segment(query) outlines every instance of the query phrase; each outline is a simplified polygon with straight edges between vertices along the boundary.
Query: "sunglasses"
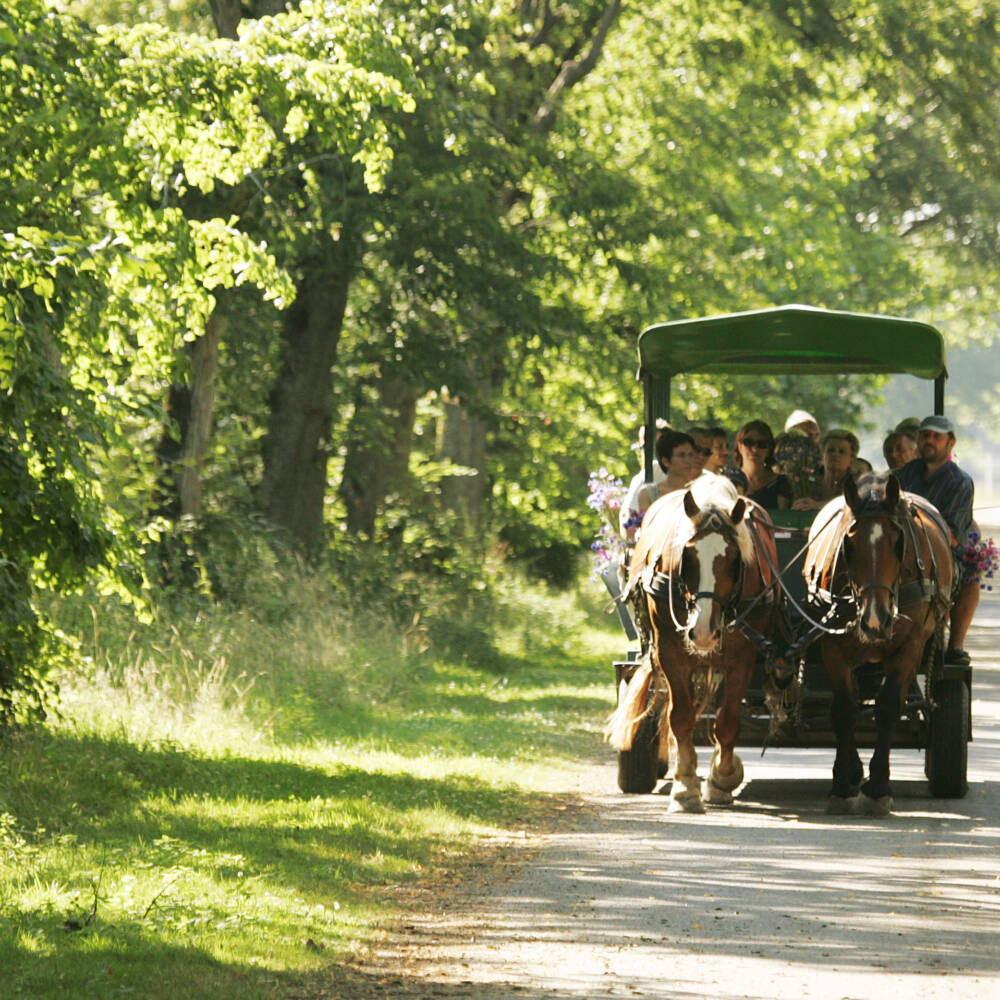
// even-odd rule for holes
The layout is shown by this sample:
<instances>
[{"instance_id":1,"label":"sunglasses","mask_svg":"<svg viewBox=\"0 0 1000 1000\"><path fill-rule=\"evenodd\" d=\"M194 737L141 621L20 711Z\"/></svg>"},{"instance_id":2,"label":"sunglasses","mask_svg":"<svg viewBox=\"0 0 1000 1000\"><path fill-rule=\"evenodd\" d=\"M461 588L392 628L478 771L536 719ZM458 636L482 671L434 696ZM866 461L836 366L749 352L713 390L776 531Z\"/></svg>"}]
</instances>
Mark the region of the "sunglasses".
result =
<instances>
[{"instance_id":1,"label":"sunglasses","mask_svg":"<svg viewBox=\"0 0 1000 1000\"><path fill-rule=\"evenodd\" d=\"M771 447L771 442L766 440L746 437L739 442L744 446L751 449L767 449Z\"/></svg>"}]
</instances>

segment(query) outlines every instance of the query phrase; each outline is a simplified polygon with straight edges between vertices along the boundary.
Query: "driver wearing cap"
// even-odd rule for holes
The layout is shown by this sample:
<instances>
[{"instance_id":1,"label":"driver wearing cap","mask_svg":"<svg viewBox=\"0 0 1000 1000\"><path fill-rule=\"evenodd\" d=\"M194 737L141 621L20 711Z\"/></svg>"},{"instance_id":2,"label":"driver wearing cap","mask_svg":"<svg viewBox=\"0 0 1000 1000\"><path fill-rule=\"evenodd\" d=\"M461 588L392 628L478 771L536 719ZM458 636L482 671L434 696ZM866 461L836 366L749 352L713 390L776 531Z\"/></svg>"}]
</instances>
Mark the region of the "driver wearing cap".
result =
<instances>
[{"instance_id":1,"label":"driver wearing cap","mask_svg":"<svg viewBox=\"0 0 1000 1000\"><path fill-rule=\"evenodd\" d=\"M948 646L945 656L946 663L968 665L971 658L962 647L979 600L979 580L963 580L962 558L973 519L974 484L972 478L952 461L951 455L956 441L953 423L944 415L930 415L920 422L917 435L919 457L912 460L896 471L901 488L925 498L937 508L954 533L953 550L957 564L957 583L961 585L954 594Z\"/></svg>"}]
</instances>

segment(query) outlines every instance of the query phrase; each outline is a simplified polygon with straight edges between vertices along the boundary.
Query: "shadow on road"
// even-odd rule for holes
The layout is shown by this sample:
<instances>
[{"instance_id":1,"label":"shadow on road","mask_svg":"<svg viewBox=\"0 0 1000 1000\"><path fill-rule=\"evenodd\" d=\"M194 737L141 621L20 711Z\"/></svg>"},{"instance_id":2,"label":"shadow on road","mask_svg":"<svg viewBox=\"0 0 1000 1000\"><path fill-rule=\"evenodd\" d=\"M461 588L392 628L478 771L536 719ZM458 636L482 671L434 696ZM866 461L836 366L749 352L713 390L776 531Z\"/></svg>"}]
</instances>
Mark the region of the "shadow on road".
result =
<instances>
[{"instance_id":1,"label":"shadow on road","mask_svg":"<svg viewBox=\"0 0 1000 1000\"><path fill-rule=\"evenodd\" d=\"M974 658L974 739L969 756L970 791L964 800L933 800L923 777L923 753L904 750L893 755L894 814L886 819L825 814L833 751L785 749L743 752L748 779L733 807L695 816L668 813L663 795L623 796L617 792L612 761L595 768L594 820L575 832L552 835L536 859L504 883L477 886L451 897L447 910L423 913L391 940L386 954L411 964L413 995L455 997L569 997L598 995L736 998L799 997L822 978L824 996L875 997L897 989L910 999L981 995L976 983L1000 975L996 931L1000 914L1000 797L996 777L1000 763L1000 662L996 650L997 628L978 626L969 641ZM780 994L774 983L796 983Z\"/></svg>"}]
</instances>

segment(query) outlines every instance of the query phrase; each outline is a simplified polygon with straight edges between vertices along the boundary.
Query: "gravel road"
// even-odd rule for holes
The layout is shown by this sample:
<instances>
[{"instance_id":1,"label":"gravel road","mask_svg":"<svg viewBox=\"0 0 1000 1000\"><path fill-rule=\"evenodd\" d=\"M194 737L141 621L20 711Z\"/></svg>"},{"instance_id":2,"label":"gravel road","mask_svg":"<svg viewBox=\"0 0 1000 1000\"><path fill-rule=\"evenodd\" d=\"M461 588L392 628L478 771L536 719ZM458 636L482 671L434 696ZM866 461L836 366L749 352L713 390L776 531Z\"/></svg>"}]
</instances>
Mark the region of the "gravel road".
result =
<instances>
[{"instance_id":1,"label":"gravel road","mask_svg":"<svg viewBox=\"0 0 1000 1000\"><path fill-rule=\"evenodd\" d=\"M824 810L832 757L831 750L743 750L748 780L732 808L711 807L705 816L668 814L664 796L621 796L616 787L612 753L589 774L579 791L587 805L575 828L513 853L515 864L490 869L491 877L433 898L394 932L352 977L355 996L474 998L478 1000L602 997L872 1000L1000 997L1000 677L1000 599L987 595L968 643L974 657L973 732L969 763L970 791L965 800L934 800L927 793L920 751L897 751L893 756L895 811L890 818L827 816Z\"/></svg>"}]
</instances>

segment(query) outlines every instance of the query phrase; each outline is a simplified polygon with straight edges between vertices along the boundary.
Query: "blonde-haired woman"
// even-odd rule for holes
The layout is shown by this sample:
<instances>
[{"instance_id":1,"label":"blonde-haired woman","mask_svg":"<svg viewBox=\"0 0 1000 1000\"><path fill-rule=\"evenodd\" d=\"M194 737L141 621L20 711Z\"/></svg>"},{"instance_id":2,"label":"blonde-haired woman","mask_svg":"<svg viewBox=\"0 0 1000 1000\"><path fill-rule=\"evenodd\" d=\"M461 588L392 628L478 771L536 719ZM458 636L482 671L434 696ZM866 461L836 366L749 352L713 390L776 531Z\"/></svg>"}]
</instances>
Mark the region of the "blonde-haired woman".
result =
<instances>
[{"instance_id":1,"label":"blonde-haired woman","mask_svg":"<svg viewBox=\"0 0 1000 1000\"><path fill-rule=\"evenodd\" d=\"M804 510L819 509L832 499L842 493L844 480L851 473L852 467L857 459L860 446L858 438L850 430L835 428L825 432L820 439L823 474L812 495L795 501L792 509Z\"/></svg>"}]
</instances>

